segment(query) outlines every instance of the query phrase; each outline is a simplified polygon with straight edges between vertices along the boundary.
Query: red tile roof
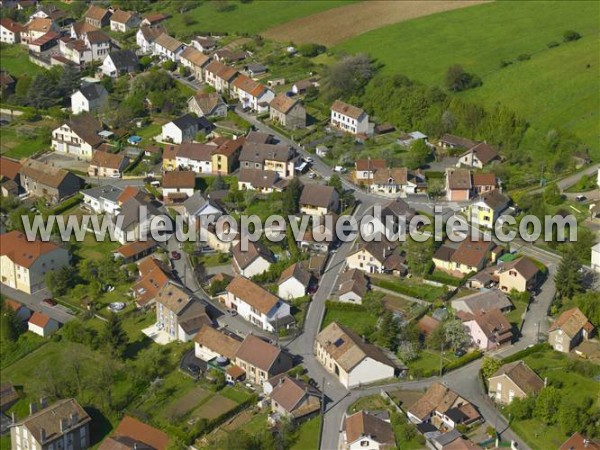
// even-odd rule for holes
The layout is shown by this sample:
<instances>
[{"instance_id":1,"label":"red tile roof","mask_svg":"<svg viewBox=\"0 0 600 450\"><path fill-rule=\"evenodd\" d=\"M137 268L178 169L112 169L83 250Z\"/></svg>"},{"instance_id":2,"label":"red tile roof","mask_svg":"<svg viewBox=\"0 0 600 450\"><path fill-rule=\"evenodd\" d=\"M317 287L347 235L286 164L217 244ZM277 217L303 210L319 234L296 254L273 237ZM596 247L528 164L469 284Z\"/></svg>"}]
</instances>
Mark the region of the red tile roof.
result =
<instances>
[{"instance_id":1,"label":"red tile roof","mask_svg":"<svg viewBox=\"0 0 600 450\"><path fill-rule=\"evenodd\" d=\"M23 233L16 231L12 231L1 235L0 243L0 254L7 257L14 263L23 267L31 267L40 256L60 248L59 246L51 242L45 242L37 240L33 241L28 241Z\"/></svg>"},{"instance_id":2,"label":"red tile roof","mask_svg":"<svg viewBox=\"0 0 600 450\"><path fill-rule=\"evenodd\" d=\"M43 313L39 312L34 312L32 316L30 317L29 322L42 328L44 328L48 323L51 319L49 316Z\"/></svg>"}]
</instances>

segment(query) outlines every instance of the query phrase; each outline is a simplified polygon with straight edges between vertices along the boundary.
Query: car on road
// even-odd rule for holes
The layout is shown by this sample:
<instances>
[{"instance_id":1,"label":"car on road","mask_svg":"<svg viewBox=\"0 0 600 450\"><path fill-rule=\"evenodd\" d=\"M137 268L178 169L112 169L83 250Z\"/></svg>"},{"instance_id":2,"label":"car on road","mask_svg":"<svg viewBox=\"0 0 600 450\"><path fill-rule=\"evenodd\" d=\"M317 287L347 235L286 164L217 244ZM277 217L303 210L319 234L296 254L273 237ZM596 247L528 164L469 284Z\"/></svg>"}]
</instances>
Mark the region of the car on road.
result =
<instances>
[{"instance_id":1,"label":"car on road","mask_svg":"<svg viewBox=\"0 0 600 450\"><path fill-rule=\"evenodd\" d=\"M42 300L42 304L43 303L49 306L55 306L59 303L57 301L51 298L46 298Z\"/></svg>"},{"instance_id":2,"label":"car on road","mask_svg":"<svg viewBox=\"0 0 600 450\"><path fill-rule=\"evenodd\" d=\"M181 255L180 253L176 251L172 251L171 254L172 259L177 261L181 259Z\"/></svg>"},{"instance_id":3,"label":"car on road","mask_svg":"<svg viewBox=\"0 0 600 450\"><path fill-rule=\"evenodd\" d=\"M464 349L460 348L455 351L455 356L458 357L464 356L466 353L466 351Z\"/></svg>"},{"instance_id":4,"label":"car on road","mask_svg":"<svg viewBox=\"0 0 600 450\"><path fill-rule=\"evenodd\" d=\"M342 174L347 172L347 169L345 167L341 166L335 166L334 171Z\"/></svg>"},{"instance_id":5,"label":"car on road","mask_svg":"<svg viewBox=\"0 0 600 450\"><path fill-rule=\"evenodd\" d=\"M308 156L309 157L305 157L304 160L305 161L309 163L313 163L314 161L314 159L312 157Z\"/></svg>"},{"instance_id":6,"label":"car on road","mask_svg":"<svg viewBox=\"0 0 600 450\"><path fill-rule=\"evenodd\" d=\"M585 195L581 195L581 194L576 196L576 200L579 202L582 202L586 200L587 199Z\"/></svg>"}]
</instances>

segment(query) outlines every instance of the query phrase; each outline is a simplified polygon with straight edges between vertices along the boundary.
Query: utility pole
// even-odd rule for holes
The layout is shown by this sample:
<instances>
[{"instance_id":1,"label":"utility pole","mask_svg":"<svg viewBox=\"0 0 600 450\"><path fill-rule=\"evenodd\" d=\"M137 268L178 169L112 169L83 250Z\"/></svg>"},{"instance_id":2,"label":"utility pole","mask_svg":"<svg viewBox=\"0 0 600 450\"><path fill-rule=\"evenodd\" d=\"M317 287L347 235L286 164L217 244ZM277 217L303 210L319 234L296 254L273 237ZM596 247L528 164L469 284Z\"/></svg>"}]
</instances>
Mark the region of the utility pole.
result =
<instances>
[{"instance_id":1,"label":"utility pole","mask_svg":"<svg viewBox=\"0 0 600 450\"><path fill-rule=\"evenodd\" d=\"M442 377L443 373L443 356L444 348L444 344L442 341L441 346L440 361L440 365L439 374L440 378Z\"/></svg>"}]
</instances>

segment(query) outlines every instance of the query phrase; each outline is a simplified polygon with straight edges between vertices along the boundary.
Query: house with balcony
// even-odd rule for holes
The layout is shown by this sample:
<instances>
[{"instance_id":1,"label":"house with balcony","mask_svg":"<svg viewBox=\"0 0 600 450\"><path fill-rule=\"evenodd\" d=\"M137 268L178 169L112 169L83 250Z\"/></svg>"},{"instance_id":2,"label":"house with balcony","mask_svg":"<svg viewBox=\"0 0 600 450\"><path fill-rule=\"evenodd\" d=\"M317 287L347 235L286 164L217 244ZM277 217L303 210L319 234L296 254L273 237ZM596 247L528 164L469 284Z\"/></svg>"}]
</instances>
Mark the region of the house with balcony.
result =
<instances>
[{"instance_id":1,"label":"house with balcony","mask_svg":"<svg viewBox=\"0 0 600 450\"><path fill-rule=\"evenodd\" d=\"M355 106L346 103L340 100L336 100L331 107L331 114L330 125L341 130L355 135L360 134L366 134L369 130L369 125L368 123L369 117L364 110Z\"/></svg>"}]
</instances>

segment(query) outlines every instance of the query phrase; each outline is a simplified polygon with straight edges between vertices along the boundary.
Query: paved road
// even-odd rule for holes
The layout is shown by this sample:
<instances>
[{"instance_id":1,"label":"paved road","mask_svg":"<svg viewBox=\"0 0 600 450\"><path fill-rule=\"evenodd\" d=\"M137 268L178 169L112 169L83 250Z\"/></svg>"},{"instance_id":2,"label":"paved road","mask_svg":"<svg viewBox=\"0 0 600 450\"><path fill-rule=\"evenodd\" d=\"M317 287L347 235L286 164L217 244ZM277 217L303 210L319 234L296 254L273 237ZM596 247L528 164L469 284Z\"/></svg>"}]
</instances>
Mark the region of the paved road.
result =
<instances>
[{"instance_id":1,"label":"paved road","mask_svg":"<svg viewBox=\"0 0 600 450\"><path fill-rule=\"evenodd\" d=\"M560 190L562 191L568 188L577 182L584 175L591 175L596 174L599 168L600 168L600 164L595 164L586 168L575 174L566 177L556 182ZM544 190L544 186L530 191L533 193L537 192L541 192Z\"/></svg>"},{"instance_id":2,"label":"paved road","mask_svg":"<svg viewBox=\"0 0 600 450\"><path fill-rule=\"evenodd\" d=\"M59 305L53 307L42 303L42 300L52 296L45 290L39 291L31 295L21 291L11 288L4 284L0 284L0 292L6 297L17 301L23 304L33 311L44 313L50 317L61 323L65 323L75 318L66 307Z\"/></svg>"}]
</instances>

